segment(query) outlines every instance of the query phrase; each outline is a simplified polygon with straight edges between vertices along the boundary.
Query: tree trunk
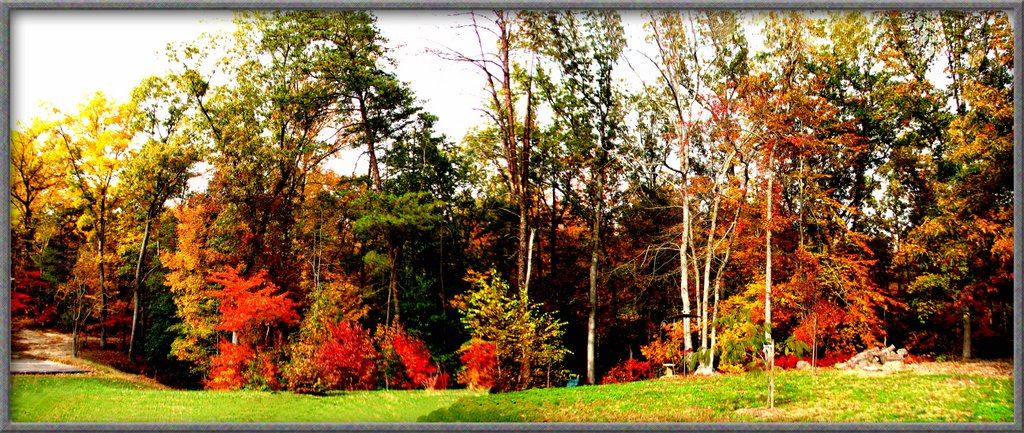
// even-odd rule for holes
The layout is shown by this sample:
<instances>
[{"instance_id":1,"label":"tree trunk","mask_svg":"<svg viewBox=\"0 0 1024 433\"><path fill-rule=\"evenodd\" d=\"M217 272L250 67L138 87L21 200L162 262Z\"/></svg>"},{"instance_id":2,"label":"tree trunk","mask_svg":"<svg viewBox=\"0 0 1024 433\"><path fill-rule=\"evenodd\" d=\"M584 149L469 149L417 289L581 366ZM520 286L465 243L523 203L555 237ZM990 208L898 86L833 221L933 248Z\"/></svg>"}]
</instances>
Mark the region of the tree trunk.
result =
<instances>
[{"instance_id":1,"label":"tree trunk","mask_svg":"<svg viewBox=\"0 0 1024 433\"><path fill-rule=\"evenodd\" d=\"M368 118L368 114L364 98L362 96L358 98L360 114L364 132L364 139L366 142L369 159L369 168L373 183L374 190L378 192L382 192L382 183L379 171L378 162L375 148L376 140L370 127Z\"/></svg>"},{"instance_id":2,"label":"tree trunk","mask_svg":"<svg viewBox=\"0 0 1024 433\"><path fill-rule=\"evenodd\" d=\"M683 228L680 249L681 295L683 307L683 318L684 352L688 354L692 352L693 348L691 332L691 310L689 294L689 269L688 256L686 249L689 244L690 226L689 198L687 181L688 169L688 151L680 128L679 133L681 160L682 158L683 183L682 188L683 200Z\"/></svg>"},{"instance_id":3,"label":"tree trunk","mask_svg":"<svg viewBox=\"0 0 1024 433\"><path fill-rule=\"evenodd\" d=\"M971 345L971 324L969 311L965 309L962 318L963 329L962 344L962 358L965 360L970 359L972 350Z\"/></svg>"},{"instance_id":4,"label":"tree trunk","mask_svg":"<svg viewBox=\"0 0 1024 433\"><path fill-rule=\"evenodd\" d=\"M603 175L598 174L596 179L595 204L595 209L591 247L590 284L589 296L590 308L588 319L587 348L587 384L596 384L595 369L596 335L597 293L598 266L600 247L600 234L602 207Z\"/></svg>"},{"instance_id":5,"label":"tree trunk","mask_svg":"<svg viewBox=\"0 0 1024 433\"><path fill-rule=\"evenodd\" d=\"M770 152L769 159L767 198L766 227L766 254L765 297L765 334L766 348L765 355L768 366L769 373L768 396L768 408L774 408L774 347L771 334L771 303L770 299L771 293L772 274L771 241L772 232L771 228L773 191L773 174L771 168L771 154Z\"/></svg>"},{"instance_id":6,"label":"tree trunk","mask_svg":"<svg viewBox=\"0 0 1024 433\"><path fill-rule=\"evenodd\" d=\"M134 349L137 335L141 301L140 298L142 283L142 270L144 263L145 252L149 241L152 218L147 216L142 243L137 260L134 278L133 297L133 308L132 323L128 347L128 358L134 360L135 353Z\"/></svg>"},{"instance_id":7,"label":"tree trunk","mask_svg":"<svg viewBox=\"0 0 1024 433\"><path fill-rule=\"evenodd\" d=\"M103 251L104 247L105 223L101 213L99 225L99 231L97 239L99 262L100 308L100 349L106 349L106 326L107 306L106 291L105 276L104 255ZM101 207L101 212L104 210Z\"/></svg>"},{"instance_id":8,"label":"tree trunk","mask_svg":"<svg viewBox=\"0 0 1024 433\"><path fill-rule=\"evenodd\" d=\"M813 313L812 320L812 359L811 368L813 372L816 367L816 341L817 331L816 329L817 317L816 313Z\"/></svg>"},{"instance_id":9,"label":"tree trunk","mask_svg":"<svg viewBox=\"0 0 1024 433\"><path fill-rule=\"evenodd\" d=\"M708 362L707 367L708 373L713 373L714 369L715 353L716 343L717 327L712 325L710 336L710 345L708 351ZM716 283L714 291L714 301L712 317L712 323L716 322L719 308L720 292L721 280L720 282L720 274Z\"/></svg>"},{"instance_id":10,"label":"tree trunk","mask_svg":"<svg viewBox=\"0 0 1024 433\"><path fill-rule=\"evenodd\" d=\"M399 320L399 303L397 289L397 258L399 255L399 247L389 247L388 252L390 264L389 275L389 299L392 299L395 314L393 320L396 324Z\"/></svg>"}]
</instances>

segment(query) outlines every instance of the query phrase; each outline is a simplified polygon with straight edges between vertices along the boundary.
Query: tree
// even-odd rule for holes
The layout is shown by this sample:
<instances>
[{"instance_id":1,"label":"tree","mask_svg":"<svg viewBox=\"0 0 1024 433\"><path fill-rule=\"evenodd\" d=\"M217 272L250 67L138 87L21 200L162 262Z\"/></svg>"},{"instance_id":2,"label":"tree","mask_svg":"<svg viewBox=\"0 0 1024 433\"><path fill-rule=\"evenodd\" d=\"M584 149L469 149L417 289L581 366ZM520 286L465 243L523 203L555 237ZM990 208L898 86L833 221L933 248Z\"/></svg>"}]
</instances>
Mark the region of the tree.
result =
<instances>
[{"instance_id":1,"label":"tree","mask_svg":"<svg viewBox=\"0 0 1024 433\"><path fill-rule=\"evenodd\" d=\"M156 77L151 77L143 82L135 91L133 96L138 112L139 130L149 137L137 154L126 166L122 182L127 207L131 208L143 222L143 235L136 262L132 290L132 324L128 350L129 358L135 355L136 337L142 305L140 295L145 275L143 270L153 222L163 210L168 200L183 193L189 179L193 176L192 167L199 159L199 151L187 143L194 138L179 132L185 112L180 95L175 95L166 80Z\"/></svg>"},{"instance_id":2,"label":"tree","mask_svg":"<svg viewBox=\"0 0 1024 433\"><path fill-rule=\"evenodd\" d=\"M672 12L663 12L652 16L648 26L659 53L658 60L651 59L659 68L662 88L659 94L665 119L671 119L675 130L671 133L678 142L679 170L672 168L680 177L679 189L682 220L679 246L680 268L680 289L683 306L684 350L691 351L690 316L696 316L700 325L699 373L713 372L718 305L722 283L746 194L751 162L753 136L745 131L741 115L744 103L740 86L751 68L747 45L737 15L729 13L707 13L688 15ZM697 314L692 314L689 297L691 271L696 283ZM729 208L734 211L730 224L722 224L723 211ZM708 297L714 293L714 304Z\"/></svg>"},{"instance_id":3,"label":"tree","mask_svg":"<svg viewBox=\"0 0 1024 433\"><path fill-rule=\"evenodd\" d=\"M16 256L27 260L29 254L35 250L35 236L38 222L36 215L46 195L60 186L64 179L60 172L59 155L52 122L36 118L20 131L11 131L11 189L12 215L16 221L21 222L15 230L20 231L20 236L16 237L17 246L14 250Z\"/></svg>"},{"instance_id":4,"label":"tree","mask_svg":"<svg viewBox=\"0 0 1024 433\"><path fill-rule=\"evenodd\" d=\"M922 320L943 316L960 319L961 356L966 359L972 357L972 323L991 323L981 318L1003 314L996 299L1007 301L1011 283L1012 169L1003 162L1012 158L1012 61L1009 24L1003 14L978 13L965 16L942 15L942 24L949 58L966 58L950 65L949 72L953 80L948 92L958 116L950 122L946 133L945 150L939 157L935 180L936 200L928 215L909 234L906 247L899 255L900 263L913 269L916 275L909 287ZM962 29L967 34L955 34Z\"/></svg>"},{"instance_id":5,"label":"tree","mask_svg":"<svg viewBox=\"0 0 1024 433\"><path fill-rule=\"evenodd\" d=\"M469 13L472 28L480 50L478 54L461 53L450 50L438 53L451 60L469 63L478 68L485 77L488 100L484 110L497 131L496 138L500 144L500 157L502 164L497 167L511 200L518 208L518 220L515 285L523 292L527 284L526 266L528 251L528 241L529 215L532 202L531 193L531 161L533 153L535 121L535 102L533 96L533 70L528 69L522 74L516 74L516 63L513 56L520 40L524 39L521 23L522 18L508 11L495 10L492 17L473 12ZM489 34L494 36L497 47L495 52L485 48L485 37ZM518 81L525 92L525 101L519 101L515 92ZM525 112L520 120L516 107L525 102Z\"/></svg>"},{"instance_id":6,"label":"tree","mask_svg":"<svg viewBox=\"0 0 1024 433\"><path fill-rule=\"evenodd\" d=\"M498 390L507 391L521 390L551 383L551 370L558 374L561 362L567 352L562 346L561 341L564 323L540 311L538 304L522 307L520 298L493 270L487 274L471 272L466 278L476 286L473 290L457 297L453 301L463 315L462 321L470 333L472 345L494 343L494 355L497 361L494 383ZM486 362L471 356L470 363ZM469 372L470 376L487 373L477 371ZM540 366L546 369L546 374L541 376ZM470 382L480 384L476 378Z\"/></svg>"},{"instance_id":7,"label":"tree","mask_svg":"<svg viewBox=\"0 0 1024 433\"><path fill-rule=\"evenodd\" d=\"M565 131L561 136L571 158L579 163L586 188L585 199L590 227L590 278L587 342L587 383L596 384L595 371L599 266L602 246L601 237L606 211L604 207L616 164L615 150L623 116L622 104L613 83L612 70L625 46L620 16L613 12L596 12L580 14L573 12L545 13L535 25L541 28L535 44L541 54L550 59L557 74L554 78L541 75L545 95L555 113L556 121Z\"/></svg>"},{"instance_id":8,"label":"tree","mask_svg":"<svg viewBox=\"0 0 1024 433\"><path fill-rule=\"evenodd\" d=\"M417 233L430 230L438 220L436 212L436 203L430 200L426 192L413 192L396 196L385 193L369 192L363 197L362 214L355 222L353 228L356 233L384 240L387 249L388 287L388 296L385 323L391 324L390 312L393 306L395 312L394 319L398 320L399 313L397 277L398 260L408 239Z\"/></svg>"},{"instance_id":9,"label":"tree","mask_svg":"<svg viewBox=\"0 0 1024 433\"><path fill-rule=\"evenodd\" d=\"M120 197L119 187L117 183L126 162L131 156L129 146L136 132L131 124L131 106L119 105L109 99L101 93L97 94L80 108L80 112L75 115L69 115L56 127L62 143L63 159L68 168L68 183L75 195L86 211L77 224L83 231L88 232L96 243L99 293L100 347L105 349L107 340L106 323L107 319L108 281L105 250L110 247L107 243L109 224Z\"/></svg>"}]
</instances>

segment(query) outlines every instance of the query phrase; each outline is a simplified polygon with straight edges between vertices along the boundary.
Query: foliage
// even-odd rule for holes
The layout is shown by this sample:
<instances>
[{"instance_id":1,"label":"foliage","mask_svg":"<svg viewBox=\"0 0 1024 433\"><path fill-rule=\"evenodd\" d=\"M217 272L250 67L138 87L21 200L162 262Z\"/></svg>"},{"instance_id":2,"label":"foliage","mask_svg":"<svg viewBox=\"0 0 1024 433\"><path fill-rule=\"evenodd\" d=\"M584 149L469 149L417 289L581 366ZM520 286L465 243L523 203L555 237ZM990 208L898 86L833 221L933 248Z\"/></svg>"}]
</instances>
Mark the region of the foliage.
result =
<instances>
[{"instance_id":1,"label":"foliage","mask_svg":"<svg viewBox=\"0 0 1024 433\"><path fill-rule=\"evenodd\" d=\"M308 336L304 339L292 344L290 351L291 361L285 369L285 378L289 389L301 393L319 394L333 390L347 390L372 389L376 379L377 369L375 363L379 355L373 344L369 332L356 322L343 321L336 323L326 323L324 332Z\"/></svg>"},{"instance_id":2,"label":"foliage","mask_svg":"<svg viewBox=\"0 0 1024 433\"><path fill-rule=\"evenodd\" d=\"M240 267L225 267L223 271L212 272L207 278L208 282L221 285L221 289L209 292L210 296L220 301L218 307L222 316L215 329L243 334L248 338L255 338L249 334L262 329L277 325L291 325L297 321L298 316L294 309L297 304L282 293L276 293L277 287L267 280L267 270L262 270L248 277L240 275Z\"/></svg>"},{"instance_id":3,"label":"foliage","mask_svg":"<svg viewBox=\"0 0 1024 433\"><path fill-rule=\"evenodd\" d=\"M478 38L479 53L446 51L441 56L475 67L485 80L484 120L455 143L435 129L445 121L425 111L389 56L391 47L369 11L239 11L234 30L167 47L173 70L139 82L127 104L96 93L72 111L51 110L11 130L11 325L41 327L130 339L126 349L138 368L178 384L279 389L321 394L344 388L443 388L448 370L471 387L505 392L558 384L568 372L636 374L622 362L635 356L704 370L760 367L763 343L777 340L780 366L815 353L821 366L885 340L931 358L1007 357L1013 350L1013 236L1013 38L1008 14L998 11L776 12L752 15L721 11L656 11L646 15L643 30L623 26L617 13L606 11L493 11L456 16ZM631 66L647 51L655 79L634 80ZM367 156L348 174L336 164L354 153Z\"/></svg>"},{"instance_id":4,"label":"foliage","mask_svg":"<svg viewBox=\"0 0 1024 433\"><path fill-rule=\"evenodd\" d=\"M601 385L645 380L657 377L661 364L654 361L641 361L633 359L629 359L618 364L604 374L601 380Z\"/></svg>"},{"instance_id":5,"label":"foliage","mask_svg":"<svg viewBox=\"0 0 1024 433\"><path fill-rule=\"evenodd\" d=\"M464 316L463 321L470 333L472 338L493 343L498 364L494 385L497 390L517 390L546 384L551 370L558 371L562 360L567 352L562 346L562 322L540 311L538 305L528 305L526 300L509 293L509 287L493 270L487 274L471 272L466 278L475 285L475 290L455 298L455 302Z\"/></svg>"},{"instance_id":6,"label":"foliage","mask_svg":"<svg viewBox=\"0 0 1024 433\"><path fill-rule=\"evenodd\" d=\"M498 360L495 351L496 347L495 343L474 339L464 345L459 351L463 368L457 376L458 381L473 390L489 390L495 386L497 377Z\"/></svg>"},{"instance_id":7,"label":"foliage","mask_svg":"<svg viewBox=\"0 0 1024 433\"><path fill-rule=\"evenodd\" d=\"M400 326L397 331L392 335L391 346L398 355L413 386L426 389L445 389L447 384L447 374L439 374L436 366L432 364L429 353L424 346L423 342L405 332Z\"/></svg>"},{"instance_id":8,"label":"foliage","mask_svg":"<svg viewBox=\"0 0 1024 433\"><path fill-rule=\"evenodd\" d=\"M222 339L217 346L218 352L211 361L210 373L203 383L206 388L216 390L230 390L239 389L245 386L247 382L245 373L249 362L253 359L255 352L249 344L233 344L229 341Z\"/></svg>"}]
</instances>

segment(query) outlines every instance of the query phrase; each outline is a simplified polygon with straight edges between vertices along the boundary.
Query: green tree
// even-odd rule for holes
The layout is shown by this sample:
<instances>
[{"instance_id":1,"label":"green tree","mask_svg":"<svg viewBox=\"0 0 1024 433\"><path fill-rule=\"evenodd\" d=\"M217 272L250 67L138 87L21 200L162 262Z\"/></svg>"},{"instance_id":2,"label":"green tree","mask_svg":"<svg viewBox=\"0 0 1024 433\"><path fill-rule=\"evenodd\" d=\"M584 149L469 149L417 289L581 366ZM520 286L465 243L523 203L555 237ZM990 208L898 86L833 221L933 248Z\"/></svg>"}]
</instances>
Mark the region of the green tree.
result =
<instances>
[{"instance_id":1,"label":"green tree","mask_svg":"<svg viewBox=\"0 0 1024 433\"><path fill-rule=\"evenodd\" d=\"M143 288L145 275L144 271L147 249L150 243L152 225L163 211L168 200L183 194L189 179L193 176L192 167L199 160L200 154L191 144L195 138L179 131L183 129L181 123L184 117L183 101L166 80L156 77L151 77L143 82L135 91L133 96L138 112L139 130L148 137L136 156L129 161L123 175L122 186L124 190L126 208L135 214L135 218L142 221L143 233L135 266L132 291L132 323L128 349L129 357L134 357L140 316L142 307L140 293Z\"/></svg>"},{"instance_id":2,"label":"green tree","mask_svg":"<svg viewBox=\"0 0 1024 433\"><path fill-rule=\"evenodd\" d=\"M476 286L473 290L457 297L454 301L463 315L463 322L474 340L480 340L496 344L495 355L498 361L496 387L501 391L514 391L540 386L550 386L552 370L561 377L560 364L567 352L561 344L564 323L542 312L537 304L522 305L523 300L492 270L487 274L470 272L466 278Z\"/></svg>"},{"instance_id":3,"label":"green tree","mask_svg":"<svg viewBox=\"0 0 1024 433\"><path fill-rule=\"evenodd\" d=\"M581 194L586 216L590 223L590 267L589 306L587 340L587 383L596 383L595 366L596 352L598 291L602 245L602 231L608 210L604 207L616 185L617 161L616 148L620 139L624 114L622 97L616 87L611 73L626 45L620 16L614 12L551 12L535 18L535 26L540 27L534 43L540 53L550 59L556 76L541 75L542 87L562 131L560 135L570 157L579 164L578 178L582 178L587 190Z\"/></svg>"}]
</instances>

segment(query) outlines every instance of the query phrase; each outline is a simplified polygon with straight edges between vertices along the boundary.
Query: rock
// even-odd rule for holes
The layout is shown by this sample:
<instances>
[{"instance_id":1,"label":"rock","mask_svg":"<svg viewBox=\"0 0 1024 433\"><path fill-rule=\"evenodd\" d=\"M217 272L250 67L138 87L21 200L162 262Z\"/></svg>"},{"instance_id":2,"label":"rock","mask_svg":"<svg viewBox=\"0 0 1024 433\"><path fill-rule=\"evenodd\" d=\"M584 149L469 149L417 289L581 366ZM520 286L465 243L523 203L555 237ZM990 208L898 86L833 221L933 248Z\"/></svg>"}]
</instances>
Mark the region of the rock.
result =
<instances>
[{"instance_id":1,"label":"rock","mask_svg":"<svg viewBox=\"0 0 1024 433\"><path fill-rule=\"evenodd\" d=\"M812 366L811 365L808 361L799 360L796 365L797 369L803 370L808 369Z\"/></svg>"},{"instance_id":2,"label":"rock","mask_svg":"<svg viewBox=\"0 0 1024 433\"><path fill-rule=\"evenodd\" d=\"M895 346L890 346L885 348L878 347L869 349L857 354L844 363L836 364L836 367L841 369L850 368L854 368L869 371L880 371L884 367L885 370L897 369L902 368L904 359L908 353L905 349L896 350Z\"/></svg>"}]
</instances>

